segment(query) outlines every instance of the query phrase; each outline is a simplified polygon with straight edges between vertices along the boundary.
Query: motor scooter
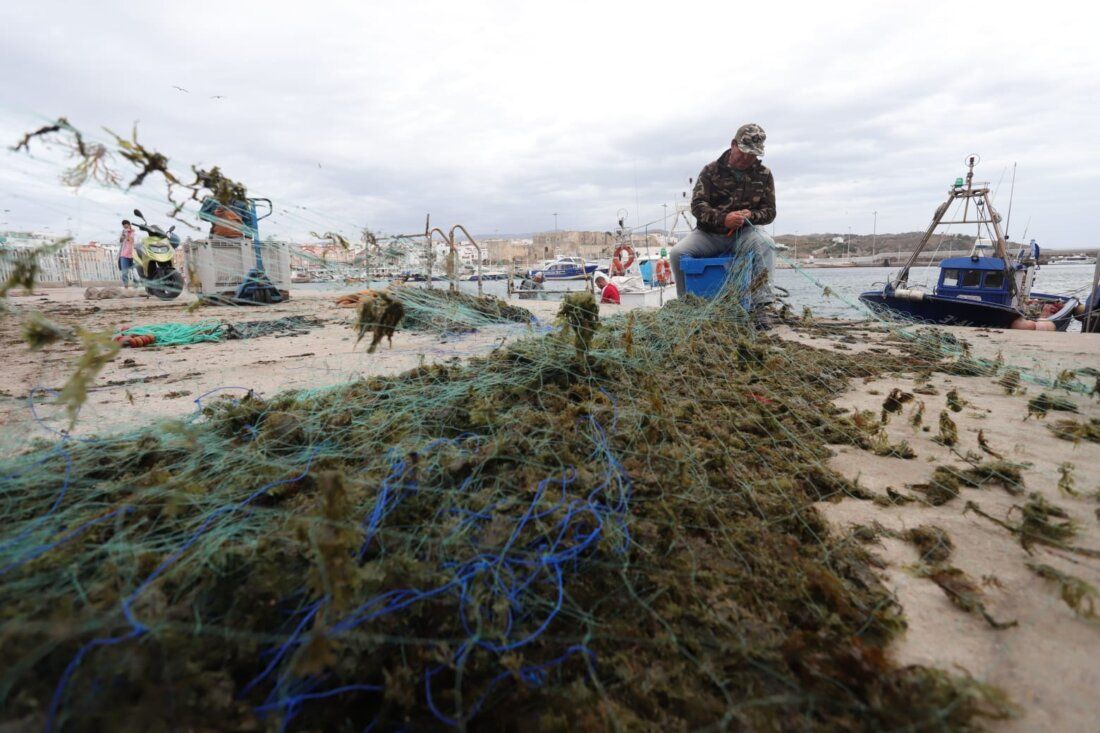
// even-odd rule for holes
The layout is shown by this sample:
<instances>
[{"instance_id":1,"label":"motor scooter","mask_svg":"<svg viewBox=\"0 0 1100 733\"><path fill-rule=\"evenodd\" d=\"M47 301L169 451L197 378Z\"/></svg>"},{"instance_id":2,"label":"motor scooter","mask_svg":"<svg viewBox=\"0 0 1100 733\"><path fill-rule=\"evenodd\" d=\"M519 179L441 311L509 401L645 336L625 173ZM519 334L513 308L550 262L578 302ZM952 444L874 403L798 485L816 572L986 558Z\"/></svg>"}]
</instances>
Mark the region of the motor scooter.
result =
<instances>
[{"instance_id":1,"label":"motor scooter","mask_svg":"<svg viewBox=\"0 0 1100 733\"><path fill-rule=\"evenodd\" d=\"M164 231L160 226L148 224L140 210L135 209L133 213L141 222L134 225L147 234L140 244L134 244L134 268L138 275L141 283L149 294L163 300L170 300L179 296L183 289L184 283L182 274L174 267L173 256L180 243L179 236L174 234L175 225Z\"/></svg>"}]
</instances>

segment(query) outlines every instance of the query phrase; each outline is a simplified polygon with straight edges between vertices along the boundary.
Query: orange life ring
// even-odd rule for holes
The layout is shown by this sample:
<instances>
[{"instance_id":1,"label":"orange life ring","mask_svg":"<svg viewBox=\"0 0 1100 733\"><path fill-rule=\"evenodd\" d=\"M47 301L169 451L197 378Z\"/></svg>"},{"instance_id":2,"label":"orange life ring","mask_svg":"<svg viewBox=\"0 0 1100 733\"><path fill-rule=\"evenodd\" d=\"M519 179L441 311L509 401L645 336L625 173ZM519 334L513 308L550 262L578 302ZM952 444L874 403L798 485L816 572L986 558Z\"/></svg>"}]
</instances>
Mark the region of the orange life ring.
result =
<instances>
[{"instance_id":1,"label":"orange life ring","mask_svg":"<svg viewBox=\"0 0 1100 733\"><path fill-rule=\"evenodd\" d=\"M669 285L672 281L672 276L670 264L667 259L662 258L656 263L655 274L655 280L658 285Z\"/></svg>"},{"instance_id":2,"label":"orange life ring","mask_svg":"<svg viewBox=\"0 0 1100 733\"><path fill-rule=\"evenodd\" d=\"M628 244L621 244L615 250L610 269L612 275L623 275L635 261L635 254L633 248ZM621 256L624 251L629 255L624 265Z\"/></svg>"}]
</instances>

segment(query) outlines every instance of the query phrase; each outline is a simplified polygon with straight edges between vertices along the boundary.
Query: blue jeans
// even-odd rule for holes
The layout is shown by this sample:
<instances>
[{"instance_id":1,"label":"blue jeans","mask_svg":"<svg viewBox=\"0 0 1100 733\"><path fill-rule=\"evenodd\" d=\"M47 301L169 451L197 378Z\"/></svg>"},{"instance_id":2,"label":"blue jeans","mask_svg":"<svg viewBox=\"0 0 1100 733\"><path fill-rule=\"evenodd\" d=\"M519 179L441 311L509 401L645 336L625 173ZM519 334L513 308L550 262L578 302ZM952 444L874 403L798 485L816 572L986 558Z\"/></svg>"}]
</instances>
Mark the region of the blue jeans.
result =
<instances>
[{"instance_id":1,"label":"blue jeans","mask_svg":"<svg viewBox=\"0 0 1100 733\"><path fill-rule=\"evenodd\" d=\"M134 267L133 258L123 257L119 257L118 260L119 267L121 271L121 279L123 286L128 286L132 277L136 285L138 280L135 272L132 271Z\"/></svg>"},{"instance_id":2,"label":"blue jeans","mask_svg":"<svg viewBox=\"0 0 1100 733\"><path fill-rule=\"evenodd\" d=\"M752 280L761 284L751 295L753 308L768 305L775 300L772 284L774 269L774 241L762 230L747 222L731 237L705 232L698 229L694 230L672 248L669 257L678 297L682 297L685 292L684 279L680 265L680 258L685 255L698 258L709 258L727 255L742 255L750 251L754 254Z\"/></svg>"}]
</instances>

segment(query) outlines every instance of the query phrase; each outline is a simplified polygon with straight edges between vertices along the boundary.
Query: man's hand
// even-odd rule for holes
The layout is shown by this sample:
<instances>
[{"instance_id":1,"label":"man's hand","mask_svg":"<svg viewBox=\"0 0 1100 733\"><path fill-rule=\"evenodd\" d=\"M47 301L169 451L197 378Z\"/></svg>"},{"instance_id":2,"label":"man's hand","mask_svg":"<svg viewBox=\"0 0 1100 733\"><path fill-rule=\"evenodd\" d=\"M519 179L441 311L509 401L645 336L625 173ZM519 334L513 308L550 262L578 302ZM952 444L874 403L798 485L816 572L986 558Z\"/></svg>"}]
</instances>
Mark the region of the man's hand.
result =
<instances>
[{"instance_id":1,"label":"man's hand","mask_svg":"<svg viewBox=\"0 0 1100 733\"><path fill-rule=\"evenodd\" d=\"M745 211L730 212L725 216L724 223L725 228L730 231L735 231L741 227L745 220Z\"/></svg>"}]
</instances>

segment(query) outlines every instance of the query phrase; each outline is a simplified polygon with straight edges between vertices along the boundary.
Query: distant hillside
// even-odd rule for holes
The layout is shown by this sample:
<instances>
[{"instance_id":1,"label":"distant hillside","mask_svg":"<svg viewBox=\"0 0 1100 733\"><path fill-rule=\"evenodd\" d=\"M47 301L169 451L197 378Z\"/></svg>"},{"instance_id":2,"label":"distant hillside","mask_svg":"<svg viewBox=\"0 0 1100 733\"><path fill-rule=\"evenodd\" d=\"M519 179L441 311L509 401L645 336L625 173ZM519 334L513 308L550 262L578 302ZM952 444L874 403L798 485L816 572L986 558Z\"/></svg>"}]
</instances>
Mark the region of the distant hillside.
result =
<instances>
[{"instance_id":1,"label":"distant hillside","mask_svg":"<svg viewBox=\"0 0 1100 733\"><path fill-rule=\"evenodd\" d=\"M816 257L844 257L848 251L852 257L895 252L913 252L924 232L880 233L876 238L871 235L851 235L849 244L833 242L834 238L843 238L847 235L831 233L800 235L778 235L775 240L790 247L802 258L812 254ZM933 236L926 251L934 251L938 248L944 251L970 250L974 241L974 234L938 235ZM1066 250L1057 250L1044 247L1042 261L1048 257L1070 252L1097 255L1100 251L1097 247ZM1009 241L1010 249L1019 246L1019 242Z\"/></svg>"},{"instance_id":2,"label":"distant hillside","mask_svg":"<svg viewBox=\"0 0 1100 733\"><path fill-rule=\"evenodd\" d=\"M776 241L791 247L799 257L805 257L812 254L816 257L864 256L888 252L911 252L916 248L924 232L882 233L875 237L871 235L847 235L832 233L819 233L804 235L778 235ZM928 246L933 249L937 247L945 251L970 249L974 240L974 235L955 234L957 235L935 235ZM837 238L847 239L847 243L833 241Z\"/></svg>"}]
</instances>

